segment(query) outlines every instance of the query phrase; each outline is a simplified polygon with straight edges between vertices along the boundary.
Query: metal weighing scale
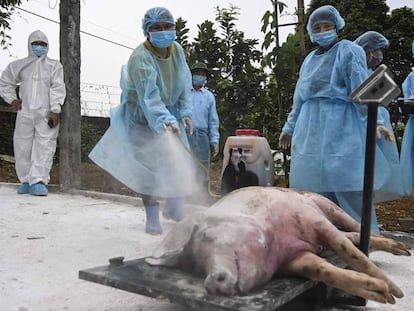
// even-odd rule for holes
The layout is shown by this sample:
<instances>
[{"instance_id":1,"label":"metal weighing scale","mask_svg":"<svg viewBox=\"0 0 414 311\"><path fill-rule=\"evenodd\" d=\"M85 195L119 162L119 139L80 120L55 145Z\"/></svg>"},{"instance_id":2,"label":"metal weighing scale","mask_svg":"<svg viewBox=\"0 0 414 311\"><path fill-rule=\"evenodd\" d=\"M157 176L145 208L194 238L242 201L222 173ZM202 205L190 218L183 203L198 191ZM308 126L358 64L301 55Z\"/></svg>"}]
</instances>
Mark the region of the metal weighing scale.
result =
<instances>
[{"instance_id":1,"label":"metal weighing scale","mask_svg":"<svg viewBox=\"0 0 414 311\"><path fill-rule=\"evenodd\" d=\"M130 292L159 299L166 299L172 302L182 304L193 310L220 311L229 310L252 311L271 311L275 310L284 311L300 311L317 310L327 302L337 304L366 305L365 300L359 297L348 296L342 297L333 289L315 281L297 277L276 278L263 287L259 288L245 296L236 296L228 297L209 295L204 288L203 278L188 274L176 269L157 266L151 266L145 263L145 258L127 261L122 257L117 257L109 260L109 265L87 269L79 271L79 278ZM372 202L375 155L377 111L378 105L387 105L401 92L394 82L388 69L385 65L381 65L367 80L349 96L353 102L368 105L368 113L363 204L363 209L361 235L361 250L368 255ZM345 265L337 256L326 259L337 266L345 267Z\"/></svg>"}]
</instances>

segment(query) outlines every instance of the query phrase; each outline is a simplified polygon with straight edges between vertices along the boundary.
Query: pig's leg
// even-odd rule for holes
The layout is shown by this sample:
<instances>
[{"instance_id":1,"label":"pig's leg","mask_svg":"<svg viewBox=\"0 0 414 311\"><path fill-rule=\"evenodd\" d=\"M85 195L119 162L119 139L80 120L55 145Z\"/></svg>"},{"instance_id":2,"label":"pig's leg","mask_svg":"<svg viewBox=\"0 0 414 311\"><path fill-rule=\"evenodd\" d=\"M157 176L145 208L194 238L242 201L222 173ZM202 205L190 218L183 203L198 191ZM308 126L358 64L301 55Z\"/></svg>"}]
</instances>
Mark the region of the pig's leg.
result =
<instances>
[{"instance_id":1,"label":"pig's leg","mask_svg":"<svg viewBox=\"0 0 414 311\"><path fill-rule=\"evenodd\" d=\"M397 285L396 285L363 253L340 231L328 221L320 221L313 224L316 231L317 231L322 242L332 248L338 255L341 258L354 270L365 273L373 277L384 280L388 285L391 294L399 298L404 296L402 292ZM394 300L391 296L388 300L390 302Z\"/></svg>"},{"instance_id":2,"label":"pig's leg","mask_svg":"<svg viewBox=\"0 0 414 311\"><path fill-rule=\"evenodd\" d=\"M380 236L370 236L370 245L374 250L378 250L388 252L397 255L411 256L409 251L410 247L401 242L388 238ZM360 233L356 232L344 232L344 234L348 239L352 241L352 243L358 246L360 242Z\"/></svg>"},{"instance_id":3,"label":"pig's leg","mask_svg":"<svg viewBox=\"0 0 414 311\"><path fill-rule=\"evenodd\" d=\"M318 194L306 192L305 195L313 200L332 223L339 226L345 230L350 231L344 234L356 245L359 245L360 241L360 224L345 212L332 201ZM373 249L389 252L395 255L403 255L410 256L409 247L403 243L372 233L370 237L370 244Z\"/></svg>"},{"instance_id":4,"label":"pig's leg","mask_svg":"<svg viewBox=\"0 0 414 311\"><path fill-rule=\"evenodd\" d=\"M334 225L339 227L345 231L354 232L361 232L361 226L359 222L358 222L345 212L337 205L333 202L325 197L316 193L307 192L303 192L303 194L313 200L325 215ZM372 232L371 236L379 236L373 233Z\"/></svg>"},{"instance_id":5,"label":"pig's leg","mask_svg":"<svg viewBox=\"0 0 414 311\"><path fill-rule=\"evenodd\" d=\"M389 287L384 280L370 276L366 274L350 270L346 270L335 266L331 264L322 258L310 252L305 252L291 261L284 269L285 273L292 274L306 277L310 279L322 282L330 286L341 289L351 294L367 299L384 303L396 303L389 291Z\"/></svg>"}]
</instances>

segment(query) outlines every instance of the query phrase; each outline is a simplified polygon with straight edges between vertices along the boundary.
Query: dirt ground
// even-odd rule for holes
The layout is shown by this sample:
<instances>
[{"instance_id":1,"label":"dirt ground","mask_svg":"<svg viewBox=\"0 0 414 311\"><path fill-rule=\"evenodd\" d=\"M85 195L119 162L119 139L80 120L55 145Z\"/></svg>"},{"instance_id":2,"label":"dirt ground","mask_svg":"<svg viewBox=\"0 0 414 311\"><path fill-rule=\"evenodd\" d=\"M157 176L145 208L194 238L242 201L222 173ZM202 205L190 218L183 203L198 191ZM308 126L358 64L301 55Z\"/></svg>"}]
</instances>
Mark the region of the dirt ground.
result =
<instances>
[{"instance_id":1,"label":"dirt ground","mask_svg":"<svg viewBox=\"0 0 414 311\"><path fill-rule=\"evenodd\" d=\"M376 209L379 225L382 230L391 231L400 231L414 233L414 198L405 197L398 200L386 202L377 205ZM101 191L106 192L135 196L134 192L116 181L106 174L103 170L92 164L84 162L81 177L83 190ZM220 194L221 167L221 163L217 162L212 164L210 175L211 185L211 191L216 194ZM0 182L18 182L13 165L4 162L0 162ZM59 180L58 167L52 167L50 184L59 184ZM279 185L283 187L283 181L279 181Z\"/></svg>"}]
</instances>

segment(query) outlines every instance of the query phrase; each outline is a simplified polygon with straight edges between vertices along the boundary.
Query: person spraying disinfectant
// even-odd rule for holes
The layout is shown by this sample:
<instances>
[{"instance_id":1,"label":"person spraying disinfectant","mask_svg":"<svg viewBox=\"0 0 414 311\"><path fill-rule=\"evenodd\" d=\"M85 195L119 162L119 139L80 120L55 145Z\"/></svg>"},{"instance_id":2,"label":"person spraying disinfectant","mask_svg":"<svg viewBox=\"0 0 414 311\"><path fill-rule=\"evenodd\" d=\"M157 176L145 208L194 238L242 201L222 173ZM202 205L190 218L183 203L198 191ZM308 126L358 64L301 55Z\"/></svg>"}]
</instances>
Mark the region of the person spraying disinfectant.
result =
<instances>
[{"instance_id":1,"label":"person spraying disinfectant","mask_svg":"<svg viewBox=\"0 0 414 311\"><path fill-rule=\"evenodd\" d=\"M147 11L142 20L142 29L147 39L134 50L127 63L121 70L121 105L111 110L111 123L108 130L89 155L92 160L121 182L141 195L146 214L145 232L154 235L162 234L163 230L159 217L161 198L165 200L163 215L167 218L178 222L184 217L183 202L184 196L190 193L195 182L191 157L182 145L188 146L186 131L192 133L191 110L191 75L182 47L176 42L175 21L170 11L162 7L154 7Z\"/></svg>"}]
</instances>

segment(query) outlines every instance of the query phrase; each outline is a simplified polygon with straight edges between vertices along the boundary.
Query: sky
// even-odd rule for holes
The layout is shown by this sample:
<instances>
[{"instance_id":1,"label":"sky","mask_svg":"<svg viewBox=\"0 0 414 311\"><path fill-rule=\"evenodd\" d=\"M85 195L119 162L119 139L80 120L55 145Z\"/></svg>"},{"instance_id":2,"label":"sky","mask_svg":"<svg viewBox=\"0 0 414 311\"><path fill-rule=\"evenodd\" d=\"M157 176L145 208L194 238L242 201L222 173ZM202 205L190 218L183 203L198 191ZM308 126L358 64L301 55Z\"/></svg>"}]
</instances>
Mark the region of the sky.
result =
<instances>
[{"instance_id":1,"label":"sky","mask_svg":"<svg viewBox=\"0 0 414 311\"><path fill-rule=\"evenodd\" d=\"M261 19L265 11L272 9L271 0L209 0L205 1L183 0L165 1L159 0L146 1L134 0L123 0L115 2L111 0L82 0L81 5L81 30L113 42L106 41L81 33L81 77L83 97L93 103L95 99L93 94L104 93L107 102L111 105L116 104L119 99L119 74L121 66L126 63L133 48L145 40L142 33L141 24L142 17L149 8L157 6L163 6L169 9L175 18L181 17L187 21L187 26L190 30L190 38L197 36L197 25L206 20L214 21L216 7L228 8L232 5L239 8L239 19L236 25L238 30L245 32L245 38L262 40L264 35L260 32L261 24ZM4 69L13 60L27 56L27 38L32 31L39 29L45 33L49 40L49 58L59 59L59 25L52 21L59 21L59 0L23 0L21 8L26 11L19 10L13 17L11 25L12 29L9 33L12 45L8 50L0 50L0 70ZM297 0L283 0L287 6L286 13L279 17L280 24L297 22L294 14L297 4ZM392 8L407 6L413 6L412 0L388 0L387 4ZM294 27L280 27L280 43L284 42L288 34L294 31ZM305 0L305 10L308 6L311 0ZM39 15L51 20L35 16ZM31 12L37 15L31 14L25 11Z\"/></svg>"}]
</instances>

